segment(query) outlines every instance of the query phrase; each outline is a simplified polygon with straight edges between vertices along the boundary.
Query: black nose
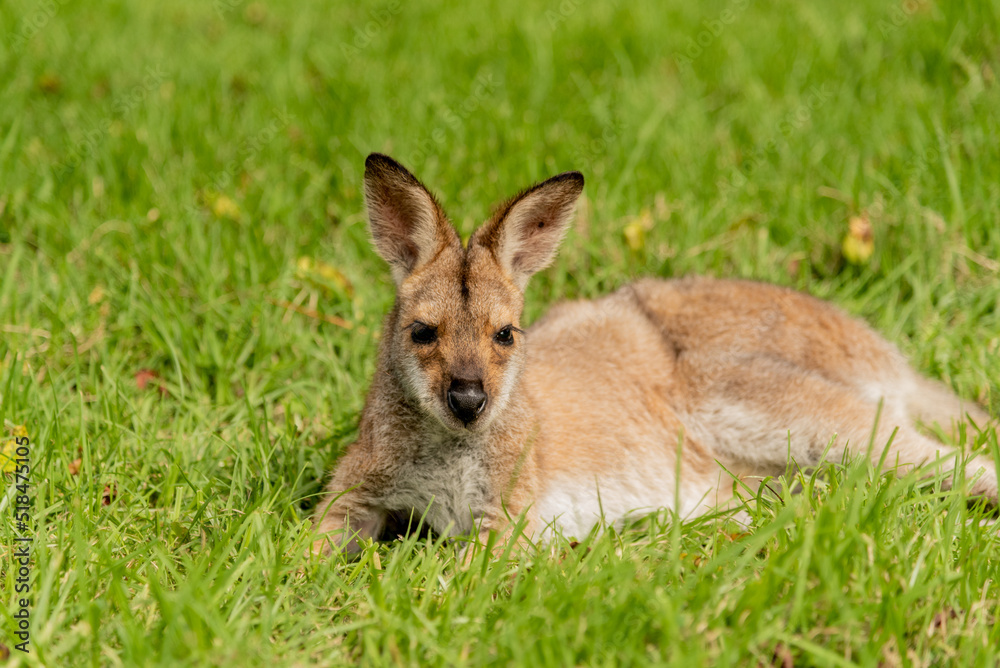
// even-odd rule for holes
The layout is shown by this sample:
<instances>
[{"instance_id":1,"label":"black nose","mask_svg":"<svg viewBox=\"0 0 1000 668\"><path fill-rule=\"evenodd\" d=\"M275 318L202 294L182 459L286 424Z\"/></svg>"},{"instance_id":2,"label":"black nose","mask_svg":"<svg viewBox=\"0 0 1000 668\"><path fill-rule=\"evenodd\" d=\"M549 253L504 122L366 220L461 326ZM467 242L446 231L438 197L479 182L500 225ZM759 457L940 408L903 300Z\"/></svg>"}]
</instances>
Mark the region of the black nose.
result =
<instances>
[{"instance_id":1,"label":"black nose","mask_svg":"<svg viewBox=\"0 0 1000 668\"><path fill-rule=\"evenodd\" d=\"M487 396L483 389L481 381L462 380L454 379L451 383L447 396L449 407L453 414L466 425L475 420L485 407L487 400Z\"/></svg>"}]
</instances>

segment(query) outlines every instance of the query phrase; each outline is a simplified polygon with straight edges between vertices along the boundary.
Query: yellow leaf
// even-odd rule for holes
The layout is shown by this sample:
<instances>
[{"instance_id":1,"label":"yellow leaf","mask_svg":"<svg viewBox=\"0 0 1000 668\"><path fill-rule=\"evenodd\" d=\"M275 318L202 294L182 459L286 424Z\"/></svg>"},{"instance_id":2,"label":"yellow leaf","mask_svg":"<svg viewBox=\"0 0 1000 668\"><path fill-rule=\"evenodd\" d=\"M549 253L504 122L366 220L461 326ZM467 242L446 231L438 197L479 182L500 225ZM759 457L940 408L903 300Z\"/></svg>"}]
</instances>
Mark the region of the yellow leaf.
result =
<instances>
[{"instance_id":1,"label":"yellow leaf","mask_svg":"<svg viewBox=\"0 0 1000 668\"><path fill-rule=\"evenodd\" d=\"M98 283L91 292L88 297L88 305L95 305L103 300L106 295L105 289Z\"/></svg>"},{"instance_id":2,"label":"yellow leaf","mask_svg":"<svg viewBox=\"0 0 1000 668\"><path fill-rule=\"evenodd\" d=\"M321 262L317 262L317 273L325 279L332 282L349 293L352 289L350 282L342 272L330 265Z\"/></svg>"},{"instance_id":3,"label":"yellow leaf","mask_svg":"<svg viewBox=\"0 0 1000 668\"><path fill-rule=\"evenodd\" d=\"M874 252L874 241L872 227L866 215L852 217L849 221L849 230L842 243L842 251L846 260L852 264L857 265L867 264Z\"/></svg>"},{"instance_id":4,"label":"yellow leaf","mask_svg":"<svg viewBox=\"0 0 1000 668\"><path fill-rule=\"evenodd\" d=\"M648 209L643 209L636 218L626 225L623 231L627 245L634 252L640 252L645 249L646 239L646 232L653 228L653 221L651 213Z\"/></svg>"},{"instance_id":5,"label":"yellow leaf","mask_svg":"<svg viewBox=\"0 0 1000 668\"><path fill-rule=\"evenodd\" d=\"M12 473L16 468L16 461L15 463L17 443L16 439L20 437L27 437L28 433L25 425L14 425L10 430L13 437L3 440L0 444L0 473Z\"/></svg>"},{"instance_id":6,"label":"yellow leaf","mask_svg":"<svg viewBox=\"0 0 1000 668\"><path fill-rule=\"evenodd\" d=\"M319 260L304 256L299 258L296 263L296 277L302 280L308 280L322 288L324 283L331 283L344 292L349 296L353 296L353 285L345 275L335 267Z\"/></svg>"},{"instance_id":7,"label":"yellow leaf","mask_svg":"<svg viewBox=\"0 0 1000 668\"><path fill-rule=\"evenodd\" d=\"M628 247L635 252L639 252L643 250L645 246L645 229L635 221L627 225L624 229L624 234Z\"/></svg>"},{"instance_id":8,"label":"yellow leaf","mask_svg":"<svg viewBox=\"0 0 1000 668\"><path fill-rule=\"evenodd\" d=\"M15 439L8 439L0 442L0 473L6 474L11 473L16 469L15 457L16 443Z\"/></svg>"},{"instance_id":9,"label":"yellow leaf","mask_svg":"<svg viewBox=\"0 0 1000 668\"><path fill-rule=\"evenodd\" d=\"M219 195L212 204L212 211L215 216L219 218L226 218L234 221L239 219L240 211L238 204L230 198L224 195Z\"/></svg>"}]
</instances>

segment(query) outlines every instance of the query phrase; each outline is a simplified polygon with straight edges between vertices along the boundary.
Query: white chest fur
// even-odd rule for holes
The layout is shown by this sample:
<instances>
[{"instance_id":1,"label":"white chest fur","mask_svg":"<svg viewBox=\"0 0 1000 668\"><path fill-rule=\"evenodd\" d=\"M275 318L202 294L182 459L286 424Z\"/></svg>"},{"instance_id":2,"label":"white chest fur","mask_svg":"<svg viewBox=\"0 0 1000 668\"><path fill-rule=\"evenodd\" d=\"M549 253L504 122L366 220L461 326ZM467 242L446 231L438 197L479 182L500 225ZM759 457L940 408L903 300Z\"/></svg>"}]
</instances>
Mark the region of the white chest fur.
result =
<instances>
[{"instance_id":1,"label":"white chest fur","mask_svg":"<svg viewBox=\"0 0 1000 668\"><path fill-rule=\"evenodd\" d=\"M382 501L391 510L413 510L418 517L424 515L426 523L438 534L452 536L471 532L475 522L482 516L487 500L486 470L480 450L472 444L429 441L423 445L417 455L404 464L398 484Z\"/></svg>"},{"instance_id":2,"label":"white chest fur","mask_svg":"<svg viewBox=\"0 0 1000 668\"><path fill-rule=\"evenodd\" d=\"M553 477L543 489L536 503L538 518L543 527L542 536L551 538L556 530L568 538L583 538L596 525L603 521L608 525L620 526L628 518L640 517L662 508L673 508L677 505L676 486L676 470L670 457L663 457L661 461L644 460L630 453L625 453L614 469L580 475L563 473ZM696 493L682 487L679 512L683 518L702 506L709 489L701 490Z\"/></svg>"}]
</instances>

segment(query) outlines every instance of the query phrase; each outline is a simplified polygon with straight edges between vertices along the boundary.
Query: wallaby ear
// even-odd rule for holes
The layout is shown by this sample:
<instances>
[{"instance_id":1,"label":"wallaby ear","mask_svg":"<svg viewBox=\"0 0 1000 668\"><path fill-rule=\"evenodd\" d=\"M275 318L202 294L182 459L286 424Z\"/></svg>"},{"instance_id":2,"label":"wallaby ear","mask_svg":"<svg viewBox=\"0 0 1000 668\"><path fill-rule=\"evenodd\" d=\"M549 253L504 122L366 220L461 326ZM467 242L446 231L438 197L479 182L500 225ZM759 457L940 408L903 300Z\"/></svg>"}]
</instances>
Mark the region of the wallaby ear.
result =
<instances>
[{"instance_id":1,"label":"wallaby ear","mask_svg":"<svg viewBox=\"0 0 1000 668\"><path fill-rule=\"evenodd\" d=\"M497 214L473 235L469 245L477 244L489 250L508 273L516 285L523 291L531 275L551 264L561 241L569 228L576 202L584 187L584 178L580 172L565 172L534 186L516 196L499 209Z\"/></svg>"},{"instance_id":2,"label":"wallaby ear","mask_svg":"<svg viewBox=\"0 0 1000 668\"><path fill-rule=\"evenodd\" d=\"M443 245L461 246L460 240L433 196L412 174L390 157L375 152L367 157L365 165L365 196L371 232L376 250L389 263L395 282L399 285L420 266L435 256Z\"/></svg>"}]
</instances>

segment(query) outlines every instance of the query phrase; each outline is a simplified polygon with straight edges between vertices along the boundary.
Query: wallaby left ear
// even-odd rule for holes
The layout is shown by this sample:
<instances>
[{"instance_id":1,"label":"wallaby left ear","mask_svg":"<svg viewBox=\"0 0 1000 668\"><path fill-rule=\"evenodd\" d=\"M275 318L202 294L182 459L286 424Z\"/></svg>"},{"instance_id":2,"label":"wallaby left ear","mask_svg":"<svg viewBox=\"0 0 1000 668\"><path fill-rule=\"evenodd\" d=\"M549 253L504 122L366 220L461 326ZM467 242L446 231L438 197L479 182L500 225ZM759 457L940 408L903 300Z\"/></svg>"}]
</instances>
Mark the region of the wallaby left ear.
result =
<instances>
[{"instance_id":1,"label":"wallaby left ear","mask_svg":"<svg viewBox=\"0 0 1000 668\"><path fill-rule=\"evenodd\" d=\"M561 241L568 230L576 201L583 190L584 178L580 172L565 172L534 186L513 198L488 222L473 234L470 245L479 245L490 251L518 287L523 291L531 275L551 264Z\"/></svg>"}]
</instances>

